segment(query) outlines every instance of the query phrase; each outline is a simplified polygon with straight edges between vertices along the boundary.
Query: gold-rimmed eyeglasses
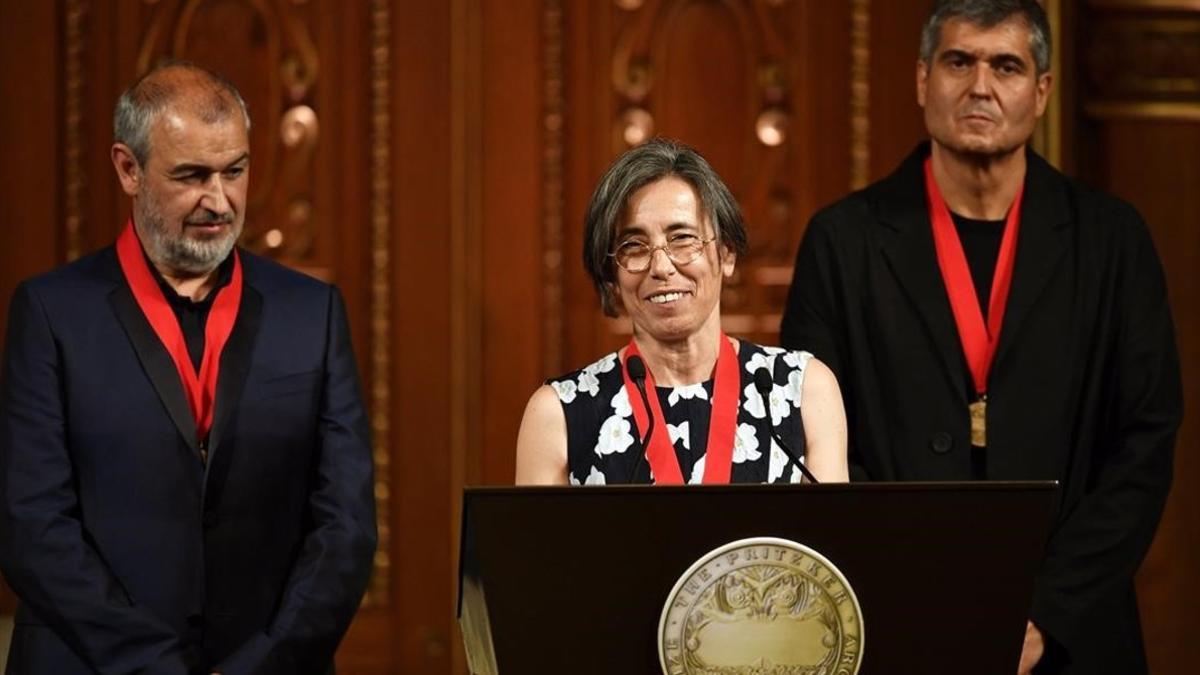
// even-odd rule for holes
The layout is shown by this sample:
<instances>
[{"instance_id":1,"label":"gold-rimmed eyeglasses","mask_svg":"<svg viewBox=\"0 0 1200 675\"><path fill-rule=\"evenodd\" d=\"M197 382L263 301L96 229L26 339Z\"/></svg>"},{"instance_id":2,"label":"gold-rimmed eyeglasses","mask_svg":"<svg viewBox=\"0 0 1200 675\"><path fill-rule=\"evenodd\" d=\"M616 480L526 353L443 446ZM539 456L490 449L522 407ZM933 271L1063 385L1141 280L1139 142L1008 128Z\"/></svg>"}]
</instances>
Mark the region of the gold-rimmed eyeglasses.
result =
<instances>
[{"instance_id":1,"label":"gold-rimmed eyeglasses","mask_svg":"<svg viewBox=\"0 0 1200 675\"><path fill-rule=\"evenodd\" d=\"M628 240L620 243L617 250L607 255L615 259L616 264L626 271L634 274L646 272L651 266L655 252L661 249L675 265L682 266L692 263L699 257L706 246L717 239L716 235L706 238L701 238L691 234L680 234L670 238L665 244L654 246L635 240Z\"/></svg>"}]
</instances>

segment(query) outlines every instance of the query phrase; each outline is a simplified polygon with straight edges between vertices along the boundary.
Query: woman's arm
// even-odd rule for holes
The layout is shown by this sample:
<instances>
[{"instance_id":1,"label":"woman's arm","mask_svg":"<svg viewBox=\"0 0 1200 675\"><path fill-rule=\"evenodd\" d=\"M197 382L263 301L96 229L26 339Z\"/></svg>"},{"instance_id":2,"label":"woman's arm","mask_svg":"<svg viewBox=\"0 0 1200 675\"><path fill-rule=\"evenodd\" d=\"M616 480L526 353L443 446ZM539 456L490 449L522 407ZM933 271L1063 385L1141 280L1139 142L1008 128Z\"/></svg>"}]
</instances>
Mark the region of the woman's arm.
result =
<instances>
[{"instance_id":1,"label":"woman's arm","mask_svg":"<svg viewBox=\"0 0 1200 675\"><path fill-rule=\"evenodd\" d=\"M515 482L519 485L568 485L567 446L567 437L565 417L556 391L548 385L543 385L531 396L524 413L517 441Z\"/></svg>"},{"instance_id":2,"label":"woman's arm","mask_svg":"<svg viewBox=\"0 0 1200 675\"><path fill-rule=\"evenodd\" d=\"M806 466L822 482L847 482L849 478L847 456L847 425L840 390L835 376L827 366L816 358L811 358L807 364L802 387L801 410L806 440Z\"/></svg>"}]
</instances>

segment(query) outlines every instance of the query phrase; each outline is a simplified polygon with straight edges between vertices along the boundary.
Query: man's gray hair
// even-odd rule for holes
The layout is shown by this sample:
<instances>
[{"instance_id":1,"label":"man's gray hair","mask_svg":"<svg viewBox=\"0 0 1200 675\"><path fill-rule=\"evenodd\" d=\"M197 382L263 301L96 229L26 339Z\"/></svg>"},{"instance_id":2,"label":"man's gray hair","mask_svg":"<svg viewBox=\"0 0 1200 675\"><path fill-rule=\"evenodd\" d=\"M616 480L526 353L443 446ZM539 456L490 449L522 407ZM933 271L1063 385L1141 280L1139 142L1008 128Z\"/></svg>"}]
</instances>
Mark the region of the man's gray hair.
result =
<instances>
[{"instance_id":1,"label":"man's gray hair","mask_svg":"<svg viewBox=\"0 0 1200 675\"><path fill-rule=\"evenodd\" d=\"M660 179L673 176L684 180L696 191L700 208L712 224L715 234L727 250L741 256L747 252L747 235L740 208L726 185L703 157L691 147L670 139L655 138L622 154L606 171L593 193L586 212L583 251L584 265L598 292L604 314L617 317L616 301L612 288L616 276L614 260L607 254L612 252L618 228L633 194L643 187Z\"/></svg>"},{"instance_id":2,"label":"man's gray hair","mask_svg":"<svg viewBox=\"0 0 1200 675\"><path fill-rule=\"evenodd\" d=\"M940 41L942 26L951 18L961 18L974 25L989 28L1015 17L1025 22L1030 32L1030 49L1034 58L1037 76L1049 72L1052 49L1050 25L1046 14L1038 0L939 0L935 5L922 30L919 57L929 68Z\"/></svg>"},{"instance_id":3,"label":"man's gray hair","mask_svg":"<svg viewBox=\"0 0 1200 675\"><path fill-rule=\"evenodd\" d=\"M168 60L154 67L121 94L114 109L113 126L115 140L128 146L140 165L144 167L150 152L150 131L159 114L186 93L183 87L162 77L164 71L175 69L185 71L199 87L187 90L188 104L206 123L217 123L234 113L234 103L242 115L247 133L250 129L250 118L247 105L237 88L223 77L203 67L186 61Z\"/></svg>"}]
</instances>

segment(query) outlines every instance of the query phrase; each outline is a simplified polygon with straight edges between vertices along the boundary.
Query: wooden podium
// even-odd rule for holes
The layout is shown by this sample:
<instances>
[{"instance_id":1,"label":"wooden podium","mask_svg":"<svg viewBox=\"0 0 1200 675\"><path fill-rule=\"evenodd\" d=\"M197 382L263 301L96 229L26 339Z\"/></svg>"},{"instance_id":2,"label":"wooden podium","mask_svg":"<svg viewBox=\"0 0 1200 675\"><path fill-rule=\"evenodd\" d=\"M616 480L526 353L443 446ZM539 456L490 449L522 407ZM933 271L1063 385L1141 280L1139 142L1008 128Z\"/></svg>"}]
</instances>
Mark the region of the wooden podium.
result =
<instances>
[{"instance_id":1,"label":"wooden podium","mask_svg":"<svg viewBox=\"0 0 1200 675\"><path fill-rule=\"evenodd\" d=\"M728 542L754 537L778 537L811 547L833 563L850 582L861 608L863 632L861 675L904 673L1010 675L1016 671L1036 572L1045 540L1056 486L1054 482L977 482L969 483L882 483L795 485L546 487L466 488L464 495L460 575L459 616L471 670L480 675L586 674L656 675L663 672L659 663L657 630L664 603L677 581L695 561Z\"/></svg>"}]
</instances>

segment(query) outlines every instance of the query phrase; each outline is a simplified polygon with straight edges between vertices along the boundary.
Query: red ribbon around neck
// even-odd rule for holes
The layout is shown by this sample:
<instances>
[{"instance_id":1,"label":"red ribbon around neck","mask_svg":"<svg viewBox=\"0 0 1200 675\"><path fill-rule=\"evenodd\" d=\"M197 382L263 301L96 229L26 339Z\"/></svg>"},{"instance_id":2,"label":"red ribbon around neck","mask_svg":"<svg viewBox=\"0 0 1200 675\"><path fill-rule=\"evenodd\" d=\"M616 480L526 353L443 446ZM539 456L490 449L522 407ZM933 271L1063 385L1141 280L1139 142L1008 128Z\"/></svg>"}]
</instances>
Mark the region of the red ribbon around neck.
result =
<instances>
[{"instance_id":1,"label":"red ribbon around neck","mask_svg":"<svg viewBox=\"0 0 1200 675\"><path fill-rule=\"evenodd\" d=\"M729 339L721 332L720 347L715 369L714 391L702 482L706 484L727 484L730 480L737 417L739 406L739 377L737 356ZM685 480L668 432L652 374L647 366L646 381L649 402L656 421L656 428L645 451L656 484L684 484ZM640 355L635 342L630 340L622 366L625 389L639 430L647 430L649 419L636 385L630 377L626 363L631 356ZM644 433L637 436L644 443Z\"/></svg>"},{"instance_id":2,"label":"red ribbon around neck","mask_svg":"<svg viewBox=\"0 0 1200 675\"><path fill-rule=\"evenodd\" d=\"M934 178L931 159L927 158L924 165L927 194L938 263L951 306L964 353L969 366L977 394L981 396L987 392L988 377L999 339L1013 274L1023 192L1023 184L1017 193L1008 213L994 272L989 303L988 319L985 326L978 298L962 246L951 215Z\"/></svg>"},{"instance_id":3,"label":"red ribbon around neck","mask_svg":"<svg viewBox=\"0 0 1200 675\"><path fill-rule=\"evenodd\" d=\"M232 279L229 284L217 291L205 325L205 344L199 374L195 370L178 320L148 266L131 219L118 239L116 248L121 269L141 310L174 362L182 383L191 413L196 422L197 441L205 441L213 421L216 387L222 351L231 333L239 310L242 293L242 271L238 252L234 250Z\"/></svg>"}]
</instances>

